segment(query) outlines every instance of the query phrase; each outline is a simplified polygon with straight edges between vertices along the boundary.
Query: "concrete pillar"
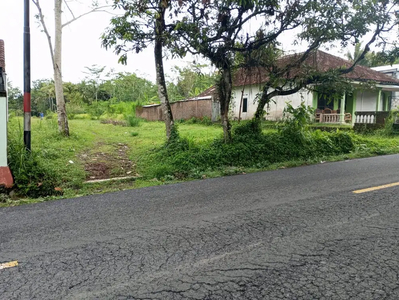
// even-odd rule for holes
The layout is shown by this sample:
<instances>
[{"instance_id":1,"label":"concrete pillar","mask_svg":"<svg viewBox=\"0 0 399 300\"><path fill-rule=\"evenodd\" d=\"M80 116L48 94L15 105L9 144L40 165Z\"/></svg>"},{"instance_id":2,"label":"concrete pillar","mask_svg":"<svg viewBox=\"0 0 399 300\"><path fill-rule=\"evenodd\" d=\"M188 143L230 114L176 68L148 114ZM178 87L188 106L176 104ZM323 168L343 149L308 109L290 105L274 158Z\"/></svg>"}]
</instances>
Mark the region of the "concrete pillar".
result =
<instances>
[{"instance_id":1,"label":"concrete pillar","mask_svg":"<svg viewBox=\"0 0 399 300\"><path fill-rule=\"evenodd\" d=\"M5 63L4 45L4 41L0 39L0 186L4 186L8 188L12 187L13 181L10 170L8 166L7 157L7 131L8 111L7 88L6 84Z\"/></svg>"},{"instance_id":2,"label":"concrete pillar","mask_svg":"<svg viewBox=\"0 0 399 300\"><path fill-rule=\"evenodd\" d=\"M378 91L378 94L376 106L376 112L381 111L381 105L382 91L380 88Z\"/></svg>"},{"instance_id":3,"label":"concrete pillar","mask_svg":"<svg viewBox=\"0 0 399 300\"><path fill-rule=\"evenodd\" d=\"M313 91L312 103L313 109L317 109L318 103L318 95L317 91Z\"/></svg>"},{"instance_id":4,"label":"concrete pillar","mask_svg":"<svg viewBox=\"0 0 399 300\"><path fill-rule=\"evenodd\" d=\"M340 112L340 119L342 124L345 124L344 115L345 117L345 103L346 93L344 92L341 99Z\"/></svg>"},{"instance_id":5,"label":"concrete pillar","mask_svg":"<svg viewBox=\"0 0 399 300\"><path fill-rule=\"evenodd\" d=\"M352 125L354 125L356 120L356 116L355 114L356 110L357 98L357 92L356 89L353 93L353 102L351 114L352 114Z\"/></svg>"},{"instance_id":6,"label":"concrete pillar","mask_svg":"<svg viewBox=\"0 0 399 300\"><path fill-rule=\"evenodd\" d=\"M7 99L5 91L5 89L2 93L0 89L0 167L8 166L7 165L7 115L8 117L7 108ZM1 82L4 77L0 79L0 85L2 84Z\"/></svg>"}]
</instances>

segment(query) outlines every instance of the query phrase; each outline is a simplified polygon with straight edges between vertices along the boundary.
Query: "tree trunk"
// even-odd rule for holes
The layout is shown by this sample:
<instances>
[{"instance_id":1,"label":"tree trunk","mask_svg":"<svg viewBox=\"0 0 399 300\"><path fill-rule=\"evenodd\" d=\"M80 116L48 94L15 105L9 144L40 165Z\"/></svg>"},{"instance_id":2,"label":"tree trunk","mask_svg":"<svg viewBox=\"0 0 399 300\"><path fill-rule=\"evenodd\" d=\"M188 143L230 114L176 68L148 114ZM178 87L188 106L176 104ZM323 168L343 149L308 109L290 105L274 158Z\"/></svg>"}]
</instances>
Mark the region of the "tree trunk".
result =
<instances>
[{"instance_id":1,"label":"tree trunk","mask_svg":"<svg viewBox=\"0 0 399 300\"><path fill-rule=\"evenodd\" d=\"M164 21L165 13L165 9L160 2L160 9L159 16L156 20L155 25L155 42L154 53L156 68L156 81L158 88L158 96L159 96L163 113L163 116L166 128L166 133L167 139L169 142L174 125L173 116L168 97L164 73L163 62L163 46L162 37L165 27L165 19Z\"/></svg>"},{"instance_id":2,"label":"tree trunk","mask_svg":"<svg viewBox=\"0 0 399 300\"><path fill-rule=\"evenodd\" d=\"M231 142L231 125L229 121L229 108L231 99L232 89L232 78L230 69L226 68L222 70L222 75L221 79L219 83L219 97L221 113L221 117L224 135L224 139L226 143Z\"/></svg>"},{"instance_id":3,"label":"tree trunk","mask_svg":"<svg viewBox=\"0 0 399 300\"><path fill-rule=\"evenodd\" d=\"M55 90L57 106L58 122L58 128L60 133L66 136L69 136L69 129L67 117L66 110L64 95L63 91L62 70L62 58L61 54L62 50L62 22L61 18L62 12L62 0L55 0L55 8L54 12L55 16L55 33L54 56L53 66L54 70L54 74Z\"/></svg>"},{"instance_id":4,"label":"tree trunk","mask_svg":"<svg viewBox=\"0 0 399 300\"><path fill-rule=\"evenodd\" d=\"M260 121L264 114L264 106L270 102L269 92L268 94L268 88L265 86L263 89L261 98L260 98L254 117L255 120Z\"/></svg>"}]
</instances>

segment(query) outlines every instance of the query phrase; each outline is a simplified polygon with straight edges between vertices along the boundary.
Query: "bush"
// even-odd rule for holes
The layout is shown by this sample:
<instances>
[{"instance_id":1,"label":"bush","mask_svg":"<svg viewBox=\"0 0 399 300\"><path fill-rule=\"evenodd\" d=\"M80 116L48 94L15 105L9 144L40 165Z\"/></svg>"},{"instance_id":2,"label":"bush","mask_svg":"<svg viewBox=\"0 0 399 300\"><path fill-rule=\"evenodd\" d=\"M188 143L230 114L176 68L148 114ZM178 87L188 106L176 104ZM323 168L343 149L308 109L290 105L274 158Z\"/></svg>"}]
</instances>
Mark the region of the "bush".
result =
<instances>
[{"instance_id":1,"label":"bush","mask_svg":"<svg viewBox=\"0 0 399 300\"><path fill-rule=\"evenodd\" d=\"M399 112L396 108L395 110L391 110L388 117L385 121L385 125L383 129L383 134L387 136L390 136L399 134L399 126L397 122L398 119L399 121L399 115L398 117Z\"/></svg>"},{"instance_id":2,"label":"bush","mask_svg":"<svg viewBox=\"0 0 399 300\"><path fill-rule=\"evenodd\" d=\"M8 161L10 162L9 166L13 174L15 186L18 194L34 198L52 195L60 193L61 192L54 190L60 182L57 172L49 167L44 165L39 153L26 151L23 141L22 127L19 127L9 134L8 143Z\"/></svg>"},{"instance_id":3,"label":"bush","mask_svg":"<svg viewBox=\"0 0 399 300\"><path fill-rule=\"evenodd\" d=\"M181 119L176 121L179 123L192 124L199 124L207 126L213 125L212 119L206 116L205 116L201 118L199 118L193 117L187 120Z\"/></svg>"},{"instance_id":4,"label":"bush","mask_svg":"<svg viewBox=\"0 0 399 300\"><path fill-rule=\"evenodd\" d=\"M310 131L308 127L308 109L302 105L297 112L294 108L290 110L291 118L283 120L278 133L262 133L260 122L252 120L233 127L232 143L224 143L222 138L216 140L211 143L195 144L186 138L180 138L178 134L162 147L155 150L148 158L152 161L157 161L158 166L154 166L149 172L148 176L159 178L166 178L165 176L200 178L201 172L228 169L228 174L240 173L244 167L255 168L265 168L271 164L292 161L304 161L321 159L327 156L345 154L355 150L355 144L352 133L338 131L332 132L325 132L320 130ZM300 120L296 120L293 116L299 116Z\"/></svg>"},{"instance_id":5,"label":"bush","mask_svg":"<svg viewBox=\"0 0 399 300\"><path fill-rule=\"evenodd\" d=\"M133 127L138 127L140 125L141 119L136 117L137 116L132 115L128 115L126 118L126 119L128 126Z\"/></svg>"},{"instance_id":6,"label":"bush","mask_svg":"<svg viewBox=\"0 0 399 300\"><path fill-rule=\"evenodd\" d=\"M233 136L239 136L239 137L251 135L260 135L262 131L260 122L261 121L253 119L255 120L245 121L233 128Z\"/></svg>"}]
</instances>

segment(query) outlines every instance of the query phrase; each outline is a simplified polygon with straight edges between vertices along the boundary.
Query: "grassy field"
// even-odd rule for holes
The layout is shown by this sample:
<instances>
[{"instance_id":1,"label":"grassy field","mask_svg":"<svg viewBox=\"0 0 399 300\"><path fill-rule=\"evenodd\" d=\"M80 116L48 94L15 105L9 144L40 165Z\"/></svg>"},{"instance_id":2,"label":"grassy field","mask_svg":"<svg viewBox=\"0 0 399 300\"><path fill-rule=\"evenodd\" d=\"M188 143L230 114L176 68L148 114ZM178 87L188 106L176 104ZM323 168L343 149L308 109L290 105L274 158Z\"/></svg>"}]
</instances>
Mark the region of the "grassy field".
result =
<instances>
[{"instance_id":1,"label":"grassy field","mask_svg":"<svg viewBox=\"0 0 399 300\"><path fill-rule=\"evenodd\" d=\"M164 122L140 122L138 127L117 126L110 124L103 124L96 120L69 120L71 136L67 138L59 136L57 132L57 119L46 119L32 118L32 150L39 152L46 166L62 174L62 183L63 197L72 197L95 193L163 184L161 180L145 177L147 165L142 163L149 153L164 143L165 139L165 133ZM195 124L179 124L180 135L187 138L191 141L203 143L214 139L222 135L222 128L218 126L203 126ZM11 118L9 125L9 135L22 140L21 130L23 126L21 118ZM112 177L130 177L131 179L107 182L85 184L83 182Z\"/></svg>"},{"instance_id":2,"label":"grassy field","mask_svg":"<svg viewBox=\"0 0 399 300\"><path fill-rule=\"evenodd\" d=\"M110 124L103 124L96 120L70 120L70 128L71 136L67 138L59 136L57 132L57 122L55 118L42 120L33 117L32 122L32 149L39 154L40 158L45 166L55 171L61 178L60 187L63 196L54 196L32 200L28 199L20 199L16 201L0 201L0 206L16 205L27 202L35 202L58 198L74 197L90 194L178 182L181 178L170 176L158 178L152 177L150 171L158 162L152 161L154 152L159 150L165 142L165 131L163 122L140 122L138 127L117 126ZM266 164L242 167L228 166L222 169L218 168L199 171L197 178L204 178L281 168L316 163L327 160L331 161L383 154L399 153L399 137L386 137L378 135L354 136L356 141L354 150L349 153L324 157L312 157L308 159L295 159ZM178 125L180 136L186 140L189 145L199 145L203 148L207 148L216 139L222 137L222 128L218 125L189 124L185 122ZM9 125L9 137L22 140L22 118L11 118ZM128 177L122 180L92 183L84 182L107 178L119 178ZM269 125L264 127L264 132L274 134L278 132ZM182 178L187 181L193 177Z\"/></svg>"}]
</instances>

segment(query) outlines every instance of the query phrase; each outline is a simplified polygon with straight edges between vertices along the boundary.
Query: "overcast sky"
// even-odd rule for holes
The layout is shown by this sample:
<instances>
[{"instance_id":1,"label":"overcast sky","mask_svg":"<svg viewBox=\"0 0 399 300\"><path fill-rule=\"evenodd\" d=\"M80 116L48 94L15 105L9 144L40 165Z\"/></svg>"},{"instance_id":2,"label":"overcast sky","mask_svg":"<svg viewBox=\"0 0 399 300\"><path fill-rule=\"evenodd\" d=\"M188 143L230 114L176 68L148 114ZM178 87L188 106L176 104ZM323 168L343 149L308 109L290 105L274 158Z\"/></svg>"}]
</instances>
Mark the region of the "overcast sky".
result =
<instances>
[{"instance_id":1,"label":"overcast sky","mask_svg":"<svg viewBox=\"0 0 399 300\"><path fill-rule=\"evenodd\" d=\"M152 49L147 49L142 54L130 54L127 67L117 63L118 57L110 50L106 50L101 47L100 36L108 25L112 14L97 12L88 15L66 27L63 32L63 77L64 81L78 82L87 76L85 66L89 67L93 65L106 66L108 70L112 68L119 72L133 72L154 82L155 78L155 67ZM22 0L0 0L0 39L5 40L6 50L6 68L9 80L11 80L14 86L23 87L23 16L24 8ZM34 16L37 12L36 8L32 2L30 6L31 18L31 56L32 60L31 73L32 80L52 78L53 73L49 49L46 38ZM50 34L53 35L54 27L52 22L54 1L48 0L41 0L42 8L47 21ZM170 71L173 65L187 65L188 60L193 60L189 58L185 60L165 61L165 71L171 75ZM281 41L285 50L302 50L297 45L292 47L293 35ZM84 4L75 4L74 10L76 16L89 10ZM330 53L344 57L344 53L349 49L330 49ZM63 22L67 21L70 17L65 12ZM81 3L91 3L91 0L80 0Z\"/></svg>"},{"instance_id":2,"label":"overcast sky","mask_svg":"<svg viewBox=\"0 0 399 300\"><path fill-rule=\"evenodd\" d=\"M152 49L147 49L144 53L130 55L127 67L117 63L118 57L110 50L106 50L101 47L100 37L104 30L108 26L111 15L99 12L90 14L64 28L63 35L63 77L64 81L78 82L87 76L85 67L94 65L105 66L109 69L113 68L117 71L135 73L155 82L155 67ZM23 87L23 19L24 5L22 0L0 0L0 39L4 39L6 50L6 69L8 76L14 86ZM32 2L30 6L31 18L31 56L32 60L31 73L32 80L48 78L52 78L53 73L48 43L46 38L34 16L37 12L36 8ZM53 37L54 28L52 20L54 1L42 0L41 4L47 21L50 33ZM88 10L87 6L78 4L75 8L75 16ZM165 69L170 69L174 64L183 64L178 61L167 61ZM82 2L91 3L87 0ZM64 18L63 22L69 20Z\"/></svg>"}]
</instances>

